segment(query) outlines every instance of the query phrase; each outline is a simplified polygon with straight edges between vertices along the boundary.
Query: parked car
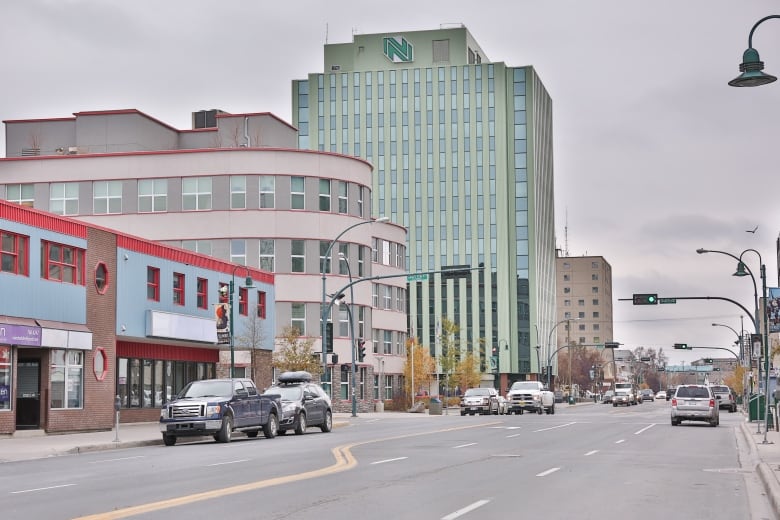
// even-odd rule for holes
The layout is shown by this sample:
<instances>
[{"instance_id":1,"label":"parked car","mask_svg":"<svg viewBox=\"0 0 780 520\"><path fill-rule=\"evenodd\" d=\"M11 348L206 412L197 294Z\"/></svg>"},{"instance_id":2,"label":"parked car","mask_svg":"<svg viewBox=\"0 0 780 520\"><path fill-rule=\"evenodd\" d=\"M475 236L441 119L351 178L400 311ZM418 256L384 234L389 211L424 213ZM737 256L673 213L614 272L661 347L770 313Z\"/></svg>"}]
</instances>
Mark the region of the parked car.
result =
<instances>
[{"instance_id":1,"label":"parked car","mask_svg":"<svg viewBox=\"0 0 780 520\"><path fill-rule=\"evenodd\" d=\"M461 398L460 405L460 412L461 416L468 414L473 415L477 413L482 414L499 414L498 392L493 388L468 388Z\"/></svg>"},{"instance_id":2,"label":"parked car","mask_svg":"<svg viewBox=\"0 0 780 520\"><path fill-rule=\"evenodd\" d=\"M559 390L555 390L554 393L554 397L555 403L563 403L564 399L563 392Z\"/></svg>"},{"instance_id":3,"label":"parked car","mask_svg":"<svg viewBox=\"0 0 780 520\"><path fill-rule=\"evenodd\" d=\"M666 400L668 401L673 397L676 390L676 387L672 386L666 389Z\"/></svg>"},{"instance_id":4,"label":"parked car","mask_svg":"<svg viewBox=\"0 0 780 520\"><path fill-rule=\"evenodd\" d=\"M655 395L652 389L643 389L640 394L641 396L641 401L649 401L654 402L655 399Z\"/></svg>"},{"instance_id":5,"label":"parked car","mask_svg":"<svg viewBox=\"0 0 780 520\"><path fill-rule=\"evenodd\" d=\"M720 409L728 409L731 414L737 411L737 406L734 392L726 385L711 385L711 389L715 396L720 399L718 404Z\"/></svg>"},{"instance_id":6,"label":"parked car","mask_svg":"<svg viewBox=\"0 0 780 520\"><path fill-rule=\"evenodd\" d=\"M656 393L655 398L659 400L666 400L667 395L666 391L662 390L660 390L660 391Z\"/></svg>"},{"instance_id":7,"label":"parked car","mask_svg":"<svg viewBox=\"0 0 780 520\"><path fill-rule=\"evenodd\" d=\"M718 426L719 422L719 409L718 402L721 398L715 395L708 385L692 384L694 385L681 385L677 387L674 397L671 400L671 422L672 426L678 426L683 420L690 421L702 421L707 422L714 427Z\"/></svg>"},{"instance_id":8,"label":"parked car","mask_svg":"<svg viewBox=\"0 0 780 520\"><path fill-rule=\"evenodd\" d=\"M609 404L613 403L614 394L614 390L609 390L605 391L602 397L602 404Z\"/></svg>"},{"instance_id":9,"label":"parked car","mask_svg":"<svg viewBox=\"0 0 780 520\"><path fill-rule=\"evenodd\" d=\"M304 434L308 428L317 426L325 433L332 431L332 411L331 400L324 390L317 384L312 382L312 377L310 373L305 371L293 371L280 374L276 383L264 391L264 395L281 395L282 413L278 431L279 435L283 435L289 430L293 430L297 436Z\"/></svg>"}]
</instances>

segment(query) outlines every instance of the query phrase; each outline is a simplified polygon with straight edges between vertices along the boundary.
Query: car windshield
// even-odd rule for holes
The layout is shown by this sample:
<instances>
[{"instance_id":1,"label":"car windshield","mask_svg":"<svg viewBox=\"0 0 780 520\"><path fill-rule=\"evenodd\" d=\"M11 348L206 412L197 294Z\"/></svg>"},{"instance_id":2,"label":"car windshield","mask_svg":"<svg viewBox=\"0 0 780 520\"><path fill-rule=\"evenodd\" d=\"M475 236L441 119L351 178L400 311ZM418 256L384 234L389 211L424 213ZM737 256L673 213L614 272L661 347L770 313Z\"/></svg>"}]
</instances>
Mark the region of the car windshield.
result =
<instances>
[{"instance_id":1,"label":"car windshield","mask_svg":"<svg viewBox=\"0 0 780 520\"><path fill-rule=\"evenodd\" d=\"M692 387L682 387L678 388L677 392L676 397L681 398L709 398L710 396L709 392L706 387Z\"/></svg>"},{"instance_id":2,"label":"car windshield","mask_svg":"<svg viewBox=\"0 0 780 520\"><path fill-rule=\"evenodd\" d=\"M187 386L177 397L182 398L219 397L228 397L232 396L232 391L233 385L232 381L194 381Z\"/></svg>"},{"instance_id":3,"label":"car windshield","mask_svg":"<svg viewBox=\"0 0 780 520\"><path fill-rule=\"evenodd\" d=\"M537 390L540 386L535 382L514 382L510 389L513 390Z\"/></svg>"},{"instance_id":4,"label":"car windshield","mask_svg":"<svg viewBox=\"0 0 780 520\"><path fill-rule=\"evenodd\" d=\"M467 389L464 395L465 397L474 396L487 396L491 395L489 389L485 388L474 388L470 389Z\"/></svg>"},{"instance_id":5,"label":"car windshield","mask_svg":"<svg viewBox=\"0 0 780 520\"><path fill-rule=\"evenodd\" d=\"M298 401L301 399L302 389L300 386L272 386L263 392L264 395L274 394L281 395L281 401Z\"/></svg>"}]
</instances>

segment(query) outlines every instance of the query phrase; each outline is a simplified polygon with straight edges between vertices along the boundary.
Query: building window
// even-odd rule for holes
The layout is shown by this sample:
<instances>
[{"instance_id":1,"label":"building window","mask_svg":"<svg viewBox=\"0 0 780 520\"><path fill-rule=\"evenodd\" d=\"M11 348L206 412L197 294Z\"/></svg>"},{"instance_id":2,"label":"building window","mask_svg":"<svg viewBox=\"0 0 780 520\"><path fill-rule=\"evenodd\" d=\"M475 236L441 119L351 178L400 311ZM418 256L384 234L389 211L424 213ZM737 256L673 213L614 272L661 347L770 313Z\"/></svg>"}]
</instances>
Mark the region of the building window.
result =
<instances>
[{"instance_id":1,"label":"building window","mask_svg":"<svg viewBox=\"0 0 780 520\"><path fill-rule=\"evenodd\" d=\"M597 273L593 273L592 276L592 281L598 281L599 279L599 275Z\"/></svg>"},{"instance_id":2,"label":"building window","mask_svg":"<svg viewBox=\"0 0 780 520\"><path fill-rule=\"evenodd\" d=\"M565 300L564 301L564 306L566 307L571 306L571 300L567 299Z\"/></svg>"},{"instance_id":3,"label":"building window","mask_svg":"<svg viewBox=\"0 0 780 520\"><path fill-rule=\"evenodd\" d=\"M383 333L383 354L392 354L392 331L386 329Z\"/></svg>"},{"instance_id":4,"label":"building window","mask_svg":"<svg viewBox=\"0 0 780 520\"><path fill-rule=\"evenodd\" d=\"M305 177L291 177L291 209L305 209Z\"/></svg>"},{"instance_id":5,"label":"building window","mask_svg":"<svg viewBox=\"0 0 780 520\"><path fill-rule=\"evenodd\" d=\"M185 306L185 275L181 273L173 273L173 303L177 305Z\"/></svg>"},{"instance_id":6,"label":"building window","mask_svg":"<svg viewBox=\"0 0 780 520\"><path fill-rule=\"evenodd\" d=\"M347 308L347 305L340 305L338 309L339 331L338 335L342 337L350 336L349 329L349 317L350 309Z\"/></svg>"},{"instance_id":7,"label":"building window","mask_svg":"<svg viewBox=\"0 0 780 520\"><path fill-rule=\"evenodd\" d=\"M222 283L220 282L218 286L218 303L229 303L229 285L226 283Z\"/></svg>"},{"instance_id":8,"label":"building window","mask_svg":"<svg viewBox=\"0 0 780 520\"><path fill-rule=\"evenodd\" d=\"M291 308L291 326L298 331L300 336L304 336L306 333L305 320L306 322L306 312L305 303L299 303L292 303Z\"/></svg>"},{"instance_id":9,"label":"building window","mask_svg":"<svg viewBox=\"0 0 780 520\"><path fill-rule=\"evenodd\" d=\"M75 350L53 349L51 353L51 370L50 379L51 409L82 408L83 404L83 365L84 355L83 351Z\"/></svg>"},{"instance_id":10,"label":"building window","mask_svg":"<svg viewBox=\"0 0 780 520\"><path fill-rule=\"evenodd\" d=\"M232 239L230 242L230 261L235 264L246 265L246 241L242 239Z\"/></svg>"},{"instance_id":11,"label":"building window","mask_svg":"<svg viewBox=\"0 0 780 520\"><path fill-rule=\"evenodd\" d=\"M84 285L85 253L83 249L51 242L41 241L41 262L42 266L41 277L48 280L80 285Z\"/></svg>"},{"instance_id":12,"label":"building window","mask_svg":"<svg viewBox=\"0 0 780 520\"><path fill-rule=\"evenodd\" d=\"M147 299L154 301L160 301L160 272L159 268L151 267L147 267Z\"/></svg>"},{"instance_id":13,"label":"building window","mask_svg":"<svg viewBox=\"0 0 780 520\"><path fill-rule=\"evenodd\" d=\"M197 303L197 307L203 309L208 309L208 280L203 278L197 278L196 297Z\"/></svg>"},{"instance_id":14,"label":"building window","mask_svg":"<svg viewBox=\"0 0 780 520\"><path fill-rule=\"evenodd\" d=\"M386 310L392 310L392 286L383 285L383 304L382 308Z\"/></svg>"},{"instance_id":15,"label":"building window","mask_svg":"<svg viewBox=\"0 0 780 520\"><path fill-rule=\"evenodd\" d=\"M594 319L598 319L600 317L600 313L598 311L594 311L592 314L592 316Z\"/></svg>"},{"instance_id":16,"label":"building window","mask_svg":"<svg viewBox=\"0 0 780 520\"><path fill-rule=\"evenodd\" d=\"M104 262L99 262L95 269L94 277L96 289L99 294L105 294L109 283L108 276L108 270Z\"/></svg>"},{"instance_id":17,"label":"building window","mask_svg":"<svg viewBox=\"0 0 780 520\"><path fill-rule=\"evenodd\" d=\"M211 177L191 177L182 179L182 211L202 211L212 209L212 181Z\"/></svg>"},{"instance_id":18,"label":"building window","mask_svg":"<svg viewBox=\"0 0 780 520\"><path fill-rule=\"evenodd\" d=\"M167 212L167 179L142 179L138 181L138 209L139 213L161 212Z\"/></svg>"},{"instance_id":19,"label":"building window","mask_svg":"<svg viewBox=\"0 0 780 520\"><path fill-rule=\"evenodd\" d=\"M34 207L34 184L10 184L6 186L6 201L13 202L28 207Z\"/></svg>"},{"instance_id":20,"label":"building window","mask_svg":"<svg viewBox=\"0 0 780 520\"><path fill-rule=\"evenodd\" d=\"M29 276L29 257L28 253L29 247L29 237L0 230L0 271L24 276Z\"/></svg>"},{"instance_id":21,"label":"building window","mask_svg":"<svg viewBox=\"0 0 780 520\"><path fill-rule=\"evenodd\" d=\"M599 305L599 299L593 299L592 302L593 305Z\"/></svg>"},{"instance_id":22,"label":"building window","mask_svg":"<svg viewBox=\"0 0 780 520\"><path fill-rule=\"evenodd\" d=\"M273 239L261 239L259 242L259 265L260 269L270 272L274 272L274 251L275 245Z\"/></svg>"},{"instance_id":23,"label":"building window","mask_svg":"<svg viewBox=\"0 0 780 520\"><path fill-rule=\"evenodd\" d=\"M246 176L230 176L231 203L231 209L246 209Z\"/></svg>"},{"instance_id":24,"label":"building window","mask_svg":"<svg viewBox=\"0 0 780 520\"><path fill-rule=\"evenodd\" d=\"M77 215L79 211L79 185L75 182L67 183L52 183L50 186L50 192L49 211L59 215Z\"/></svg>"},{"instance_id":25,"label":"building window","mask_svg":"<svg viewBox=\"0 0 780 520\"><path fill-rule=\"evenodd\" d=\"M350 380L351 374L350 369L350 365L344 364L341 367L340 398L345 400L349 398L350 392Z\"/></svg>"},{"instance_id":26,"label":"building window","mask_svg":"<svg viewBox=\"0 0 780 520\"><path fill-rule=\"evenodd\" d=\"M372 240L372 262L378 262L378 252L379 244L382 240L375 237L373 237Z\"/></svg>"},{"instance_id":27,"label":"building window","mask_svg":"<svg viewBox=\"0 0 780 520\"><path fill-rule=\"evenodd\" d=\"M305 240L291 240L291 272L298 273L305 273Z\"/></svg>"},{"instance_id":28,"label":"building window","mask_svg":"<svg viewBox=\"0 0 780 520\"><path fill-rule=\"evenodd\" d=\"M379 284L372 284L372 306L375 308L379 308L379 300L378 298Z\"/></svg>"},{"instance_id":29,"label":"building window","mask_svg":"<svg viewBox=\"0 0 780 520\"><path fill-rule=\"evenodd\" d=\"M122 211L122 181L95 181L93 184L93 214L120 214Z\"/></svg>"},{"instance_id":30,"label":"building window","mask_svg":"<svg viewBox=\"0 0 780 520\"><path fill-rule=\"evenodd\" d=\"M363 192L363 188L360 186L358 186L358 198L357 202L358 206L358 216L360 217L364 217L364 211Z\"/></svg>"},{"instance_id":31,"label":"building window","mask_svg":"<svg viewBox=\"0 0 780 520\"><path fill-rule=\"evenodd\" d=\"M0 345L0 410L9 410L11 401L10 397L12 385L11 384L12 371L11 358L11 347Z\"/></svg>"},{"instance_id":32,"label":"building window","mask_svg":"<svg viewBox=\"0 0 780 520\"><path fill-rule=\"evenodd\" d=\"M570 269L571 267L570 263L568 262L563 262L563 269Z\"/></svg>"},{"instance_id":33,"label":"building window","mask_svg":"<svg viewBox=\"0 0 780 520\"><path fill-rule=\"evenodd\" d=\"M578 330L580 331L584 331L586 329L586 325L584 324L579 324L578 326Z\"/></svg>"},{"instance_id":34,"label":"building window","mask_svg":"<svg viewBox=\"0 0 780 520\"><path fill-rule=\"evenodd\" d=\"M585 304L585 300L583 299L579 299L578 302L578 306L584 306Z\"/></svg>"},{"instance_id":35,"label":"building window","mask_svg":"<svg viewBox=\"0 0 780 520\"><path fill-rule=\"evenodd\" d=\"M328 255L328 250L330 246L330 241L320 241L319 245L320 253L320 273L326 274L331 272L331 260Z\"/></svg>"},{"instance_id":36,"label":"building window","mask_svg":"<svg viewBox=\"0 0 780 520\"><path fill-rule=\"evenodd\" d=\"M564 287L563 291L565 295L566 294L569 294L571 292L571 288L569 287Z\"/></svg>"},{"instance_id":37,"label":"building window","mask_svg":"<svg viewBox=\"0 0 780 520\"><path fill-rule=\"evenodd\" d=\"M239 314L243 316L248 316L248 288L239 287L238 293L239 297Z\"/></svg>"},{"instance_id":38,"label":"building window","mask_svg":"<svg viewBox=\"0 0 780 520\"><path fill-rule=\"evenodd\" d=\"M213 256L212 253L212 244L210 240L182 240L181 248L185 249L209 256Z\"/></svg>"},{"instance_id":39,"label":"building window","mask_svg":"<svg viewBox=\"0 0 780 520\"><path fill-rule=\"evenodd\" d=\"M594 294L598 294L599 292L599 287L595 286L597 287L592 287L592 293Z\"/></svg>"},{"instance_id":40,"label":"building window","mask_svg":"<svg viewBox=\"0 0 780 520\"><path fill-rule=\"evenodd\" d=\"M592 264L592 268L594 269L598 269L600 267L599 262L595 261L593 261Z\"/></svg>"},{"instance_id":41,"label":"building window","mask_svg":"<svg viewBox=\"0 0 780 520\"><path fill-rule=\"evenodd\" d=\"M359 245L358 246L358 272L356 276L361 277L365 276L365 248Z\"/></svg>"},{"instance_id":42,"label":"building window","mask_svg":"<svg viewBox=\"0 0 780 520\"><path fill-rule=\"evenodd\" d=\"M564 274L563 277L563 281L570 281L570 275L568 274Z\"/></svg>"},{"instance_id":43,"label":"building window","mask_svg":"<svg viewBox=\"0 0 780 520\"><path fill-rule=\"evenodd\" d=\"M263 175L259 177L259 185L260 199L259 204L261 209L273 209L275 206L275 177L273 176Z\"/></svg>"},{"instance_id":44,"label":"building window","mask_svg":"<svg viewBox=\"0 0 780 520\"><path fill-rule=\"evenodd\" d=\"M326 179L319 179L319 211L330 211L331 199L331 185L330 180Z\"/></svg>"},{"instance_id":45,"label":"building window","mask_svg":"<svg viewBox=\"0 0 780 520\"><path fill-rule=\"evenodd\" d=\"M391 375L386 375L384 376L385 384L384 383L385 390L384 395L384 399L388 399L386 400L392 399L393 394L392 393L392 384L393 376Z\"/></svg>"},{"instance_id":46,"label":"building window","mask_svg":"<svg viewBox=\"0 0 780 520\"><path fill-rule=\"evenodd\" d=\"M585 317L585 312L584 312L580 311L582 312L578 312L578 318L580 319L584 319Z\"/></svg>"},{"instance_id":47,"label":"building window","mask_svg":"<svg viewBox=\"0 0 780 520\"><path fill-rule=\"evenodd\" d=\"M339 243L338 247L339 251L339 274L344 275L348 275L351 268L348 263L349 259L349 244L345 243Z\"/></svg>"},{"instance_id":48,"label":"building window","mask_svg":"<svg viewBox=\"0 0 780 520\"><path fill-rule=\"evenodd\" d=\"M261 319L266 319L266 311L267 313L266 304L266 292L262 291L257 291L257 317Z\"/></svg>"},{"instance_id":49,"label":"building window","mask_svg":"<svg viewBox=\"0 0 780 520\"><path fill-rule=\"evenodd\" d=\"M117 358L117 376L116 393L119 397L122 408L133 407L157 408L173 399L178 392L191 381L216 377L216 365L213 363L151 359Z\"/></svg>"},{"instance_id":50,"label":"building window","mask_svg":"<svg viewBox=\"0 0 780 520\"><path fill-rule=\"evenodd\" d=\"M343 181L339 181L338 212L344 214L348 213L348 183Z\"/></svg>"},{"instance_id":51,"label":"building window","mask_svg":"<svg viewBox=\"0 0 780 520\"><path fill-rule=\"evenodd\" d=\"M594 323L593 326L593 330L596 331L600 330L600 325L598 323Z\"/></svg>"},{"instance_id":52,"label":"building window","mask_svg":"<svg viewBox=\"0 0 780 520\"><path fill-rule=\"evenodd\" d=\"M568 312L568 311L564 313L564 319L571 319L571 312Z\"/></svg>"}]
</instances>

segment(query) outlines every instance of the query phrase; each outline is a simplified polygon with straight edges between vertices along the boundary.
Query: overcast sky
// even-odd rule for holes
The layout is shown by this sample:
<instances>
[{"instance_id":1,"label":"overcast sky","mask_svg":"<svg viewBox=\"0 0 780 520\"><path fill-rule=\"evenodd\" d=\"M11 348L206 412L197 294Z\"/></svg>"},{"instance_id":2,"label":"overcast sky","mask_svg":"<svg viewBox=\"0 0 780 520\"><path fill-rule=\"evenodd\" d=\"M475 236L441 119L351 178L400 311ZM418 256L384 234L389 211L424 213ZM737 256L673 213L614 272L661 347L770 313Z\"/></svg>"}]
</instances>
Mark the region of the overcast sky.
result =
<instances>
[{"instance_id":1,"label":"overcast sky","mask_svg":"<svg viewBox=\"0 0 780 520\"><path fill-rule=\"evenodd\" d=\"M753 286L749 278L732 278L736 262L722 254L695 254L700 247L735 253L756 248L766 265L768 287L778 286L776 242L780 228L780 82L757 88L731 88L726 82L736 76L751 28L761 17L780 13L780 3L768 0L575 0L441 1L301 0L292 2L219 0L49 0L3 0L0 4L2 67L0 114L2 120L68 116L79 111L135 108L179 129L190 128L191 112L215 107L232 113L268 111L291 123L291 81L323 70L323 43L349 43L354 33L390 33L465 24L491 61L514 66L533 65L553 99L556 223L558 247L572 256L603 255L613 268L614 339L629 347L663 348L673 361L720 355L720 351L673 352L671 344L682 341L695 346L730 346L737 338L731 330L710 325L721 322L739 331L742 309L728 302L697 300L653 307L635 307L626 299L636 292L656 292L661 296L717 296L735 299L753 313ZM763 22L752 38L769 74L780 75L780 19ZM744 256L761 289L758 255L748 252ZM752 329L748 315L744 329Z\"/></svg>"}]
</instances>

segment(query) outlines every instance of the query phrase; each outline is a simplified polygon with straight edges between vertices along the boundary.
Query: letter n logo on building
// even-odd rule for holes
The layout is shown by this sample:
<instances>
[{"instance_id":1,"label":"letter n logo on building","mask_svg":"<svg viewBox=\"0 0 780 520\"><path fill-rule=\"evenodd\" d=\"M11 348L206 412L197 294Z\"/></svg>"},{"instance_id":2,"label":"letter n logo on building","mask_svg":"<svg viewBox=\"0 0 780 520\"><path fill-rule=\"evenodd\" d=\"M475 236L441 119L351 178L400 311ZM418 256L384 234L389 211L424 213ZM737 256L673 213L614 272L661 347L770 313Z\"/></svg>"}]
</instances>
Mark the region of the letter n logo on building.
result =
<instances>
[{"instance_id":1,"label":"letter n logo on building","mask_svg":"<svg viewBox=\"0 0 780 520\"><path fill-rule=\"evenodd\" d=\"M413 45L399 35L394 37L385 37L383 40L383 48L385 56L391 61L395 63L408 62L412 62L414 57L413 54Z\"/></svg>"}]
</instances>

